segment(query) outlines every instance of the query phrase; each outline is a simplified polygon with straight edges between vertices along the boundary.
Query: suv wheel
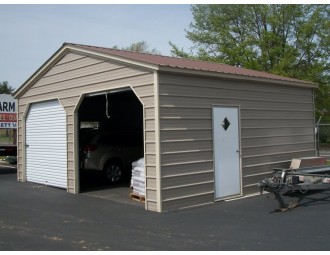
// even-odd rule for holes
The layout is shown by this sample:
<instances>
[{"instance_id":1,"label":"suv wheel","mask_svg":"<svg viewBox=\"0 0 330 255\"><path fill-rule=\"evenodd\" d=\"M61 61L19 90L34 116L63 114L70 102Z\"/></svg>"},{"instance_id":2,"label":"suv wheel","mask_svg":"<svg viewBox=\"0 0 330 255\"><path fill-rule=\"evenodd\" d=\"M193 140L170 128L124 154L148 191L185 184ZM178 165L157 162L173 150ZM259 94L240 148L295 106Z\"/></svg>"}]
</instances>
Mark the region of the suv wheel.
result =
<instances>
[{"instance_id":1,"label":"suv wheel","mask_svg":"<svg viewBox=\"0 0 330 255\"><path fill-rule=\"evenodd\" d=\"M104 175L108 183L112 184L116 184L122 179L123 175L123 168L121 163L115 160L112 160L107 162L104 168Z\"/></svg>"}]
</instances>

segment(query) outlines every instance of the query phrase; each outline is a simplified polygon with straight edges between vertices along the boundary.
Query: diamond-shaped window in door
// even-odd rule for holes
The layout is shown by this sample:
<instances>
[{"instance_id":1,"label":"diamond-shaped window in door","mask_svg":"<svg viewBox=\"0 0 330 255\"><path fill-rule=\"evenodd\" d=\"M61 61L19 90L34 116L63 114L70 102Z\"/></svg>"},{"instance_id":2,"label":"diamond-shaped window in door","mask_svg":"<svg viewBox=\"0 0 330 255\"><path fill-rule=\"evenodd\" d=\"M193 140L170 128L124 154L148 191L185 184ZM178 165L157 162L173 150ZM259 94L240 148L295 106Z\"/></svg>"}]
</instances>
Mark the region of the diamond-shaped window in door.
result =
<instances>
[{"instance_id":1,"label":"diamond-shaped window in door","mask_svg":"<svg viewBox=\"0 0 330 255\"><path fill-rule=\"evenodd\" d=\"M222 123L222 127L223 127L225 131L227 131L230 125L231 124L229 120L225 117Z\"/></svg>"}]
</instances>

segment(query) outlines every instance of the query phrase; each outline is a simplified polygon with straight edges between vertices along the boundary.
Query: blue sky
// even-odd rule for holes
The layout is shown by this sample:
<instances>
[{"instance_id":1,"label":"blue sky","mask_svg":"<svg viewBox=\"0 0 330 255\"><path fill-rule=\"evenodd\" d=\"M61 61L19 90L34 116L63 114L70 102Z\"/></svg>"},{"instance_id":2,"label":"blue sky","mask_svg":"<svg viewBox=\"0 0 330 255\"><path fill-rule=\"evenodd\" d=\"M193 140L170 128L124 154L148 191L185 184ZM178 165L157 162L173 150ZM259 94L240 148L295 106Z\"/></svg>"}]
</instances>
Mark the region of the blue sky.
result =
<instances>
[{"instance_id":1,"label":"blue sky","mask_svg":"<svg viewBox=\"0 0 330 255\"><path fill-rule=\"evenodd\" d=\"M155 48L164 55L170 55L170 41L187 50L193 45L185 36L185 30L193 20L189 5L134 5L130 4L118 5L113 4L103 5L34 5L6 5L0 4L0 81L8 81L10 86L17 88L21 85L65 42L85 44L98 46L111 47L115 45L122 47L128 46L132 43L145 40L151 48Z\"/></svg>"}]
</instances>

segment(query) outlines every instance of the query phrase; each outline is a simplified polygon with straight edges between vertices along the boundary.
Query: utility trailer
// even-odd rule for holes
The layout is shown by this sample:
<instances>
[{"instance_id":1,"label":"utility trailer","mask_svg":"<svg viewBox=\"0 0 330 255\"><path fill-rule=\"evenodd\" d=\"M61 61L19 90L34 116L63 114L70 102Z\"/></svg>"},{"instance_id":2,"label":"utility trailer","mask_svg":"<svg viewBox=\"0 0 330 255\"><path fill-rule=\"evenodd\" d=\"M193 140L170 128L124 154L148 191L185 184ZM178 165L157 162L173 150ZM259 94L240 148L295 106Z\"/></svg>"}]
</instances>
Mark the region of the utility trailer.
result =
<instances>
[{"instance_id":1,"label":"utility trailer","mask_svg":"<svg viewBox=\"0 0 330 255\"><path fill-rule=\"evenodd\" d=\"M297 207L300 203L286 203L283 196L289 193L294 192L300 192L304 194L308 191L323 190L330 190L330 166L325 165L323 166L317 166L307 167L295 169L273 169L273 177L269 178L266 178L259 183L261 194L264 190L273 193L275 197L279 204L279 211L283 212L289 209Z\"/></svg>"}]
</instances>

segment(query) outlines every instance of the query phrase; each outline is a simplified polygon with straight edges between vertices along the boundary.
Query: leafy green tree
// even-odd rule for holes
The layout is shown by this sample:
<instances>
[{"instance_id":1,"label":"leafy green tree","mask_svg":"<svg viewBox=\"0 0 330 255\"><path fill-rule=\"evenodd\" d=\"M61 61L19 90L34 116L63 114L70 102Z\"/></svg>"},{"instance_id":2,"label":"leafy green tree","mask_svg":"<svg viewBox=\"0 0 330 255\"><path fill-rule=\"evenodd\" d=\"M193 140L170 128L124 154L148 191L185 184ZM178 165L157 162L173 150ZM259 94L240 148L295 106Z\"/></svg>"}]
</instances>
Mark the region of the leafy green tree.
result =
<instances>
[{"instance_id":1,"label":"leafy green tree","mask_svg":"<svg viewBox=\"0 0 330 255\"><path fill-rule=\"evenodd\" d=\"M0 94L12 94L14 90L15 89L10 86L9 85L7 81L2 81L4 82L0 82Z\"/></svg>"},{"instance_id":2,"label":"leafy green tree","mask_svg":"<svg viewBox=\"0 0 330 255\"><path fill-rule=\"evenodd\" d=\"M134 51L132 52L146 53L160 55L161 53L155 48L154 48L150 50L149 48L150 48L149 44L145 41L138 41L140 42L132 43L130 46L126 47L122 47L121 50ZM112 47L118 50L118 46L116 45Z\"/></svg>"},{"instance_id":3,"label":"leafy green tree","mask_svg":"<svg viewBox=\"0 0 330 255\"><path fill-rule=\"evenodd\" d=\"M330 123L330 76L328 75L323 77L323 80L319 81L319 89L315 91L315 100L316 116L316 120L318 120L322 115L322 122L325 123Z\"/></svg>"},{"instance_id":4,"label":"leafy green tree","mask_svg":"<svg viewBox=\"0 0 330 255\"><path fill-rule=\"evenodd\" d=\"M329 115L329 85L330 66L329 62L330 50L330 5L195 5L191 8L194 20L186 32L186 37L194 43L189 53L170 42L172 54L179 57L187 57L209 61L225 63L241 67L268 72L281 75L310 81L320 84L319 89L316 93L317 116L323 113Z\"/></svg>"}]
</instances>

